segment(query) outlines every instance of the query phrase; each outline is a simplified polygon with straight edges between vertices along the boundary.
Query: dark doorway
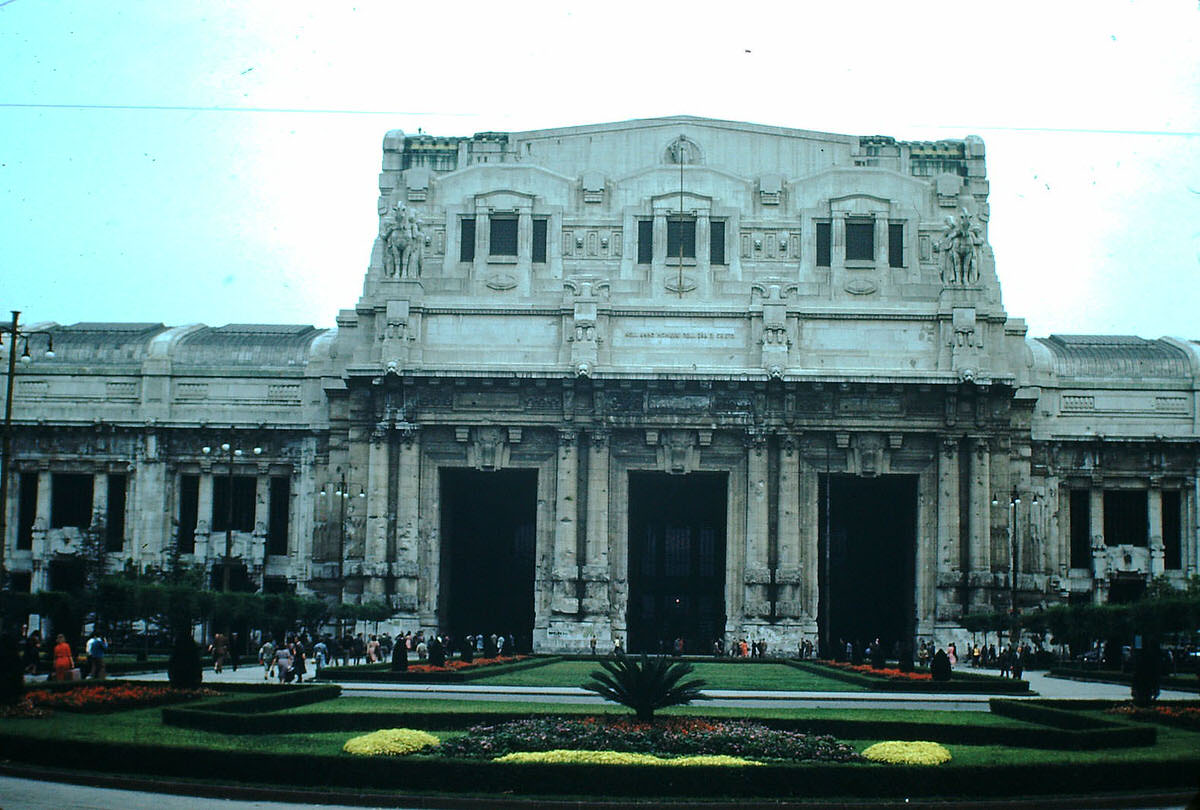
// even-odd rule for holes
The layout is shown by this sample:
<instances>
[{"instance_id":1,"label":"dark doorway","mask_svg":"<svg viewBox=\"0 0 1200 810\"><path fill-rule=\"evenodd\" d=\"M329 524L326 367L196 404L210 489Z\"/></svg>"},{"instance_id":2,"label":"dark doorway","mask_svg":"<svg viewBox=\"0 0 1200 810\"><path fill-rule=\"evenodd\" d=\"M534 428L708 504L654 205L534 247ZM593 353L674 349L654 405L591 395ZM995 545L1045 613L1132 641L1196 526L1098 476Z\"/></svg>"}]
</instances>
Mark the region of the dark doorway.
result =
<instances>
[{"instance_id":1,"label":"dark doorway","mask_svg":"<svg viewBox=\"0 0 1200 810\"><path fill-rule=\"evenodd\" d=\"M1141 599L1146 589L1146 580L1140 575L1129 576L1129 575L1116 574L1112 578L1110 583L1107 602L1111 604L1127 604L1135 602Z\"/></svg>"},{"instance_id":2,"label":"dark doorway","mask_svg":"<svg viewBox=\"0 0 1200 810\"><path fill-rule=\"evenodd\" d=\"M889 658L897 642L903 645L911 643L914 628L915 560L917 484L916 476L885 476L871 479L851 476L823 476L819 489L819 510L821 545L819 624L822 655L844 658L846 642L862 646L879 638Z\"/></svg>"},{"instance_id":3,"label":"dark doorway","mask_svg":"<svg viewBox=\"0 0 1200 810\"><path fill-rule=\"evenodd\" d=\"M507 470L492 472L458 469L441 469L440 478L442 548L440 593L442 629L458 638L470 634L513 634L518 652L531 651L534 616L534 567L537 485L537 470Z\"/></svg>"},{"instance_id":4,"label":"dark doorway","mask_svg":"<svg viewBox=\"0 0 1200 810\"><path fill-rule=\"evenodd\" d=\"M235 592L251 593L258 591L258 586L251 577L245 563L238 559L234 559L229 562L230 574L230 591ZM224 591L224 574L225 564L223 553L220 558L214 562L210 575L210 588L215 591Z\"/></svg>"},{"instance_id":5,"label":"dark doorway","mask_svg":"<svg viewBox=\"0 0 1200 810\"><path fill-rule=\"evenodd\" d=\"M628 649L633 652L671 652L676 639L682 639L685 653L708 653L714 640L724 635L727 473L695 473L681 475L653 472L630 472L629 477L629 593L627 615Z\"/></svg>"}]
</instances>

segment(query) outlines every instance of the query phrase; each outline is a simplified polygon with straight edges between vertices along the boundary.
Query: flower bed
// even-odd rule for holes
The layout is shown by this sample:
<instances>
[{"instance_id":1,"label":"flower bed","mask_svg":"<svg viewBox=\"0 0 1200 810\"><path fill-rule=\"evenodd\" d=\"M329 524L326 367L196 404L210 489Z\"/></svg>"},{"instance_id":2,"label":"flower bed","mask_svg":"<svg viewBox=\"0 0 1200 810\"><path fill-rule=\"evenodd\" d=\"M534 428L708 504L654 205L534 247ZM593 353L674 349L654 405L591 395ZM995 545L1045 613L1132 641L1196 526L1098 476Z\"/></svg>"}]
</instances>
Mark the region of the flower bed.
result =
<instances>
[{"instance_id":1,"label":"flower bed","mask_svg":"<svg viewBox=\"0 0 1200 810\"><path fill-rule=\"evenodd\" d=\"M724 755L698 755L666 758L648 754L612 751L600 751L565 749L531 752L519 752L497 757L493 760L502 763L546 763L620 765L683 766L757 766L763 763L743 758Z\"/></svg>"},{"instance_id":2,"label":"flower bed","mask_svg":"<svg viewBox=\"0 0 1200 810\"><path fill-rule=\"evenodd\" d=\"M187 690L161 686L116 683L108 685L96 685L82 686L66 690L37 689L26 692L25 697L35 708L54 709L76 712L106 712L134 708L142 708L183 702L220 694L211 690L203 689Z\"/></svg>"},{"instance_id":3,"label":"flower bed","mask_svg":"<svg viewBox=\"0 0 1200 810\"><path fill-rule=\"evenodd\" d=\"M472 662L466 662L460 659L449 659L441 667L425 664L409 664L407 671L412 673L423 674L428 674L452 672L475 669L502 664L509 664L527 659L529 657L520 655L512 657L475 658Z\"/></svg>"},{"instance_id":4,"label":"flower bed","mask_svg":"<svg viewBox=\"0 0 1200 810\"><path fill-rule=\"evenodd\" d=\"M879 677L885 677L892 680L909 681L932 681L932 676L930 672L904 671L893 668L877 668L870 665L854 665L846 662L830 661L821 661L820 663L833 667Z\"/></svg>"},{"instance_id":5,"label":"flower bed","mask_svg":"<svg viewBox=\"0 0 1200 810\"><path fill-rule=\"evenodd\" d=\"M945 747L935 742L923 741L889 741L874 744L863 751L863 756L869 760L888 764L907 765L939 765L951 760L951 754Z\"/></svg>"},{"instance_id":6,"label":"flower bed","mask_svg":"<svg viewBox=\"0 0 1200 810\"><path fill-rule=\"evenodd\" d=\"M403 728L381 730L353 738L344 744L343 749L346 753L362 756L400 756L419 751L423 749L439 745L439 739L433 735L423 731Z\"/></svg>"},{"instance_id":7,"label":"flower bed","mask_svg":"<svg viewBox=\"0 0 1200 810\"><path fill-rule=\"evenodd\" d=\"M727 755L760 759L813 762L851 762L862 760L854 749L829 736L777 730L753 722L679 718L662 719L653 723L639 723L630 718L564 717L544 717L519 720L496 725L475 726L464 736L446 741L438 749L445 756L479 759L491 759L511 753L565 749L614 751L660 755Z\"/></svg>"},{"instance_id":8,"label":"flower bed","mask_svg":"<svg viewBox=\"0 0 1200 810\"><path fill-rule=\"evenodd\" d=\"M1138 707L1131 704L1124 704L1107 709L1106 713L1125 716L1137 720L1155 722L1178 726L1193 730L1200 731L1200 705L1194 704L1169 704L1159 703L1148 707Z\"/></svg>"}]
</instances>

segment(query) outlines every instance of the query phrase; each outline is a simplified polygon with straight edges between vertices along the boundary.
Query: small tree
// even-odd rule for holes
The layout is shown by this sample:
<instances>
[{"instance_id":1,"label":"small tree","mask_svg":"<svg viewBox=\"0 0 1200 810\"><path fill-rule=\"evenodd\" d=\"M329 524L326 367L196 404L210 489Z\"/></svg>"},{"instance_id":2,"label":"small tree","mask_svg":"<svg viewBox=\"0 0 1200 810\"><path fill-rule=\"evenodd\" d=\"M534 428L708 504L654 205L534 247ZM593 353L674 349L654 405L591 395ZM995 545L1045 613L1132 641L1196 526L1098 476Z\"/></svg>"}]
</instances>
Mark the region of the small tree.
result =
<instances>
[{"instance_id":1,"label":"small tree","mask_svg":"<svg viewBox=\"0 0 1200 810\"><path fill-rule=\"evenodd\" d=\"M700 689L707 683L701 678L683 682L683 678L693 672L692 664L685 662L670 663L665 657L649 658L643 655L636 659L630 656L620 656L601 663L602 669L590 672L591 681L583 684L583 688L598 694L606 699L633 708L639 721L652 723L654 712L658 709L676 705L686 705L693 700L706 699Z\"/></svg>"},{"instance_id":2,"label":"small tree","mask_svg":"<svg viewBox=\"0 0 1200 810\"><path fill-rule=\"evenodd\" d=\"M938 649L934 656L931 665L931 675L933 680L938 681L950 681L952 670L948 655L942 649Z\"/></svg>"},{"instance_id":3,"label":"small tree","mask_svg":"<svg viewBox=\"0 0 1200 810\"><path fill-rule=\"evenodd\" d=\"M199 648L190 634L181 632L177 634L168 665L168 675L171 686L175 688L186 689L192 689L199 688L202 682L202 674L203 670Z\"/></svg>"}]
</instances>

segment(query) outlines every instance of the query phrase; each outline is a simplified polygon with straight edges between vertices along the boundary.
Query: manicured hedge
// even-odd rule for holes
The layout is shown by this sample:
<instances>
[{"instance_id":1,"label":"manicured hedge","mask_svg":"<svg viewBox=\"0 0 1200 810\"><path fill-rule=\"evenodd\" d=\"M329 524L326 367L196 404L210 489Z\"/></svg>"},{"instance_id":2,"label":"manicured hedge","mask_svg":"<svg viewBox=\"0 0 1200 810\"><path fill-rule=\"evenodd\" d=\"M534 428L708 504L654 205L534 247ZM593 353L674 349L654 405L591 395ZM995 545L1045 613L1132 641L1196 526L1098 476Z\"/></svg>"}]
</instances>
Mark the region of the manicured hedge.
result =
<instances>
[{"instance_id":1,"label":"manicured hedge","mask_svg":"<svg viewBox=\"0 0 1200 810\"><path fill-rule=\"evenodd\" d=\"M1049 727L1042 732L1046 737L1055 739L1058 743L1052 747L1080 750L1153 745L1157 738L1156 730L1152 727L1113 721L1092 717L1062 708L1061 703L995 698L988 702L992 713Z\"/></svg>"},{"instance_id":2,"label":"manicured hedge","mask_svg":"<svg viewBox=\"0 0 1200 810\"><path fill-rule=\"evenodd\" d=\"M857 672L807 661L783 660L779 662L819 676L831 678L861 686L871 691L931 694L1024 694L1029 692L1029 685L1027 681L954 670L951 681L917 681L901 679L894 679Z\"/></svg>"},{"instance_id":3,"label":"manicured hedge","mask_svg":"<svg viewBox=\"0 0 1200 810\"><path fill-rule=\"evenodd\" d=\"M317 676L319 680L349 682L423 683L462 683L480 678L544 666L562 659L556 656L527 658L509 663L482 666L444 672L424 673L406 671L392 672L390 663L380 663L355 666L327 666L321 669Z\"/></svg>"},{"instance_id":4,"label":"manicured hedge","mask_svg":"<svg viewBox=\"0 0 1200 810\"><path fill-rule=\"evenodd\" d=\"M231 733L247 733L249 729L262 723L267 713L337 698L341 691L340 685L298 685L294 687L269 687L270 692L262 691L265 685L244 684L254 689L228 690L243 693L224 700L216 700L197 706L164 707L161 719L165 725ZM296 730L293 723L285 730L292 733Z\"/></svg>"},{"instance_id":5,"label":"manicured hedge","mask_svg":"<svg viewBox=\"0 0 1200 810\"><path fill-rule=\"evenodd\" d=\"M1090 669L1079 667L1058 666L1050 669L1047 673L1053 677L1086 681L1095 681L1128 685L1132 683L1132 675L1118 671ZM1188 691L1200 691L1200 678L1196 675L1185 675L1181 674L1172 676L1165 675L1160 678L1160 688Z\"/></svg>"},{"instance_id":6,"label":"manicured hedge","mask_svg":"<svg viewBox=\"0 0 1200 810\"><path fill-rule=\"evenodd\" d=\"M218 776L231 782L273 783L294 787L344 787L358 791L366 784L377 790L462 789L478 794L661 797L813 797L842 796L869 797L974 795L985 784L991 797L1003 796L1006 788L1023 795L1095 794L1103 791L1196 790L1200 756L1162 762L1139 762L1136 767L1115 767L1113 762L1077 763L1026 763L1002 766L943 766L936 770L875 764L797 765L768 765L752 768L697 767L665 770L653 767L609 767L593 765L503 764L418 756L389 759L385 764L367 756L292 754L37 738L0 734L0 756L11 760L46 765L78 764L101 773L134 773L173 777Z\"/></svg>"}]
</instances>

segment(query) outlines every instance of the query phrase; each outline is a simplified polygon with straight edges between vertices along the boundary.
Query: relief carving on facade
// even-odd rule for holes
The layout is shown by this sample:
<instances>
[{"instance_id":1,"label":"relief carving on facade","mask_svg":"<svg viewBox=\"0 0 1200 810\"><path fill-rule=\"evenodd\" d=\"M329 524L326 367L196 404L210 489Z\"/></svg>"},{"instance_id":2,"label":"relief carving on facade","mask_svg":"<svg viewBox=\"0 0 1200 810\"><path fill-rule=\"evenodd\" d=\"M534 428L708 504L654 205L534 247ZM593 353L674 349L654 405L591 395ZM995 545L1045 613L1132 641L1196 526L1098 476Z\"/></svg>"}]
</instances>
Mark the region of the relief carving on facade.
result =
<instances>
[{"instance_id":1,"label":"relief carving on facade","mask_svg":"<svg viewBox=\"0 0 1200 810\"><path fill-rule=\"evenodd\" d=\"M942 255L942 280L944 284L962 286L974 284L979 280L979 268L980 252L983 242L981 229L966 208L961 208L958 219L947 215L943 236L936 246Z\"/></svg>"},{"instance_id":2,"label":"relief carving on facade","mask_svg":"<svg viewBox=\"0 0 1200 810\"><path fill-rule=\"evenodd\" d=\"M426 238L414 212L399 201L384 218L381 224L381 236L384 242L384 276L392 278L418 278L421 274L423 252Z\"/></svg>"}]
</instances>

